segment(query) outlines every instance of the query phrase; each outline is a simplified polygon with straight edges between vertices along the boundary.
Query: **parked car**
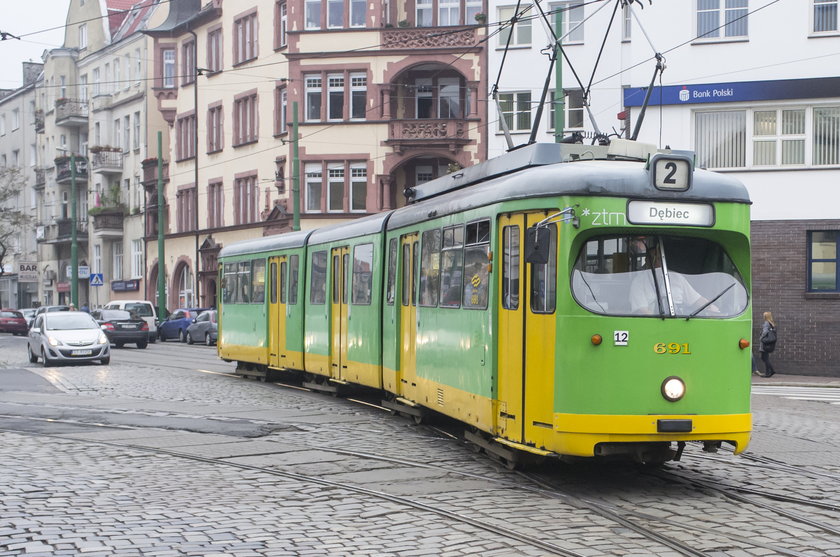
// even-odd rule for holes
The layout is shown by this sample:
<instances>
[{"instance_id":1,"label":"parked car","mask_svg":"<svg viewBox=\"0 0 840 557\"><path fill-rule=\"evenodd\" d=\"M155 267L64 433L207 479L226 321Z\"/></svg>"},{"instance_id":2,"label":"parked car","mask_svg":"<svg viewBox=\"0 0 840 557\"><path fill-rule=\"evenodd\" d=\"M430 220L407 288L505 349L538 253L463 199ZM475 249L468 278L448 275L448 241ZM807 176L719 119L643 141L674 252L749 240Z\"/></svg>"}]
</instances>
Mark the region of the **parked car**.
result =
<instances>
[{"instance_id":1,"label":"parked car","mask_svg":"<svg viewBox=\"0 0 840 557\"><path fill-rule=\"evenodd\" d=\"M70 309L69 305L51 305L47 306L41 306L37 308L29 323L30 328L33 325L36 317L44 313L60 311L69 311Z\"/></svg>"},{"instance_id":2,"label":"parked car","mask_svg":"<svg viewBox=\"0 0 840 557\"><path fill-rule=\"evenodd\" d=\"M149 341L148 333L149 329L148 324L144 319L129 311L101 309L93 311L92 315L106 335L111 343L115 344L117 348L121 348L127 343L135 343L139 349L145 349Z\"/></svg>"},{"instance_id":3,"label":"parked car","mask_svg":"<svg viewBox=\"0 0 840 557\"><path fill-rule=\"evenodd\" d=\"M23 316L27 323L27 327L31 326L31 325L34 320L35 313L37 308L22 308L18 310L23 314Z\"/></svg>"},{"instance_id":4,"label":"parked car","mask_svg":"<svg viewBox=\"0 0 840 557\"><path fill-rule=\"evenodd\" d=\"M186 329L201 312L207 311L208 308L179 308L171 313L166 320L161 322L158 328L159 340L164 341L170 339L177 339L181 342L187 342Z\"/></svg>"},{"instance_id":5,"label":"parked car","mask_svg":"<svg viewBox=\"0 0 840 557\"><path fill-rule=\"evenodd\" d=\"M159 320L156 309L151 302L144 300L114 300L108 302L103 309L124 310L132 312L137 316L143 318L148 325L148 336L149 342L155 343L158 337L157 329Z\"/></svg>"},{"instance_id":6,"label":"parked car","mask_svg":"<svg viewBox=\"0 0 840 557\"><path fill-rule=\"evenodd\" d=\"M66 362L86 362L99 360L102 365L110 364L110 342L98 324L89 313L77 311L61 311L59 312L45 312L38 315L32 327L29 331L27 347L29 362L34 363L41 358L45 367Z\"/></svg>"},{"instance_id":7,"label":"parked car","mask_svg":"<svg viewBox=\"0 0 840 557\"><path fill-rule=\"evenodd\" d=\"M196 342L203 342L209 346L215 344L217 340L217 310L210 310L200 313L187 328L186 332L188 345Z\"/></svg>"},{"instance_id":8,"label":"parked car","mask_svg":"<svg viewBox=\"0 0 840 557\"><path fill-rule=\"evenodd\" d=\"M8 332L19 336L26 335L28 328L28 323L23 315L20 311L9 308L10 309L0 309L0 332Z\"/></svg>"}]
</instances>

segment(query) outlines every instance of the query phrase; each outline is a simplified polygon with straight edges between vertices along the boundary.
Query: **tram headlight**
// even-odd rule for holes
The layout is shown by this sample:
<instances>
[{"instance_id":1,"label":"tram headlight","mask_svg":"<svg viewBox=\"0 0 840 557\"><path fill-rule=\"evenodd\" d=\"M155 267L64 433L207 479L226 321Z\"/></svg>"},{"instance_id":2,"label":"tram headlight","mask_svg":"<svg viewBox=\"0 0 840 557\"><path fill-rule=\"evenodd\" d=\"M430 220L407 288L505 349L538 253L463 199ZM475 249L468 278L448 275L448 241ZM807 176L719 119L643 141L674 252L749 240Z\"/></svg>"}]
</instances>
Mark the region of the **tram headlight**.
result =
<instances>
[{"instance_id":1,"label":"tram headlight","mask_svg":"<svg viewBox=\"0 0 840 557\"><path fill-rule=\"evenodd\" d=\"M666 400L673 402L680 400L684 396L686 388L685 384L679 377L671 376L664 380L661 386L661 393Z\"/></svg>"}]
</instances>

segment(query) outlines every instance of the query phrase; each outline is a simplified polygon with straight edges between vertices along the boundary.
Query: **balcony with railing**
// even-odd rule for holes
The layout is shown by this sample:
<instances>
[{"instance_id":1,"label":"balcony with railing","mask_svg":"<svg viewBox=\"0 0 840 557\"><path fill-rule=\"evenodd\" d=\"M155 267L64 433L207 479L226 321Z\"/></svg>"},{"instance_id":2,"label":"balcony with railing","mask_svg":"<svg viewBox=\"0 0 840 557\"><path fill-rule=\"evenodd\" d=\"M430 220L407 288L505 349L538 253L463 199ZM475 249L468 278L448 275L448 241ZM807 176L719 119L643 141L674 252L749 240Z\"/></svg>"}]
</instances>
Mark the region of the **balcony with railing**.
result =
<instances>
[{"instance_id":1,"label":"balcony with railing","mask_svg":"<svg viewBox=\"0 0 840 557\"><path fill-rule=\"evenodd\" d=\"M121 149L117 148L104 148L94 146L89 149L90 157L91 169L94 173L109 174L121 174L123 171L123 154Z\"/></svg>"},{"instance_id":2,"label":"balcony with railing","mask_svg":"<svg viewBox=\"0 0 840 557\"><path fill-rule=\"evenodd\" d=\"M71 127L87 127L88 123L88 104L86 100L62 98L56 100L55 109L55 119L56 125Z\"/></svg>"},{"instance_id":3,"label":"balcony with railing","mask_svg":"<svg viewBox=\"0 0 840 557\"><path fill-rule=\"evenodd\" d=\"M34 111L34 126L36 133L44 133L45 119L44 112L41 108Z\"/></svg>"},{"instance_id":4,"label":"balcony with railing","mask_svg":"<svg viewBox=\"0 0 840 557\"><path fill-rule=\"evenodd\" d=\"M97 211L92 208L90 212L93 218L93 234L95 238L121 238L123 234L125 215L125 210L121 207L104 207Z\"/></svg>"},{"instance_id":5,"label":"balcony with railing","mask_svg":"<svg viewBox=\"0 0 840 557\"><path fill-rule=\"evenodd\" d=\"M408 148L445 148L453 152L460 150L464 145L471 142L468 131L468 121L459 119L398 119L389 121L389 135L387 143L391 145L399 152Z\"/></svg>"},{"instance_id":6,"label":"balcony with railing","mask_svg":"<svg viewBox=\"0 0 840 557\"><path fill-rule=\"evenodd\" d=\"M77 242L87 244L88 240L87 231L87 220L79 220L74 223L71 219L60 219L52 223L38 226L36 230L36 239L39 243L56 244L67 244L72 242L73 227L75 223L77 238Z\"/></svg>"},{"instance_id":7,"label":"balcony with railing","mask_svg":"<svg viewBox=\"0 0 840 557\"><path fill-rule=\"evenodd\" d=\"M38 190L42 190L45 186L46 182L46 169L39 167L34 167L34 181L33 185L34 189Z\"/></svg>"},{"instance_id":8,"label":"balcony with railing","mask_svg":"<svg viewBox=\"0 0 840 557\"><path fill-rule=\"evenodd\" d=\"M73 176L73 168L71 164L71 157L67 156L63 156L55 158L56 180L58 184L71 184ZM75 156L75 177L77 185L86 185L88 174L88 162L85 157Z\"/></svg>"}]
</instances>

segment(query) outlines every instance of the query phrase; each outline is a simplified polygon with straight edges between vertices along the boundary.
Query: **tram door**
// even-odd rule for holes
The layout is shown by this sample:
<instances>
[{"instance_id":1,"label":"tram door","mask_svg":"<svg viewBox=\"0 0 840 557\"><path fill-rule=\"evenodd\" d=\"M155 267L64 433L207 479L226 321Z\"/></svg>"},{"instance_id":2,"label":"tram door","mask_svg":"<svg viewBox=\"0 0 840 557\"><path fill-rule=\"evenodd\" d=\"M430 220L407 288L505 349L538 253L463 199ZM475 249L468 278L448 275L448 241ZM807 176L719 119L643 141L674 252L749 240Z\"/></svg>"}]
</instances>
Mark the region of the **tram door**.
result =
<instances>
[{"instance_id":1,"label":"tram door","mask_svg":"<svg viewBox=\"0 0 840 557\"><path fill-rule=\"evenodd\" d=\"M287 319L286 296L288 267L287 256L269 258L269 367L276 368L286 368L286 333Z\"/></svg>"},{"instance_id":2,"label":"tram door","mask_svg":"<svg viewBox=\"0 0 840 557\"><path fill-rule=\"evenodd\" d=\"M550 438L553 426L553 414L555 354L555 307L556 303L557 231L556 225L549 225L551 245L549 263L526 263L524 249L526 229L546 217L545 213L504 215L499 222L500 257L497 261L500 285L498 361L499 365L499 399L496 424L498 435L515 442L542 445Z\"/></svg>"},{"instance_id":3,"label":"tram door","mask_svg":"<svg viewBox=\"0 0 840 557\"><path fill-rule=\"evenodd\" d=\"M347 351L348 341L347 328L348 324L349 248L345 246L338 248L333 248L331 252L332 286L331 317L331 325L330 378L343 380L348 364Z\"/></svg>"},{"instance_id":4,"label":"tram door","mask_svg":"<svg viewBox=\"0 0 840 557\"><path fill-rule=\"evenodd\" d=\"M400 317L400 347L397 392L402 396L414 401L417 388L416 379L416 347L417 325L417 309L416 304L419 255L418 234L413 233L401 236L399 267L401 291L399 295Z\"/></svg>"}]
</instances>

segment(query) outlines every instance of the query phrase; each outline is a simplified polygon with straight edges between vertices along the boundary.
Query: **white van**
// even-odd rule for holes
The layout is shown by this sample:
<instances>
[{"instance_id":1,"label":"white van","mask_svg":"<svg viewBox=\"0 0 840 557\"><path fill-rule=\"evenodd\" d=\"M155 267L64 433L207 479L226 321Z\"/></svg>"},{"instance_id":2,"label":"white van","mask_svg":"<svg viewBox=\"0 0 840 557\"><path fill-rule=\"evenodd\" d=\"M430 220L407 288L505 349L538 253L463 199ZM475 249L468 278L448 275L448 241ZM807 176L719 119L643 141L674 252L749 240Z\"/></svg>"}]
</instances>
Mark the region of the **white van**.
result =
<instances>
[{"instance_id":1,"label":"white van","mask_svg":"<svg viewBox=\"0 0 840 557\"><path fill-rule=\"evenodd\" d=\"M156 309L151 302L143 300L115 300L107 303L102 309L118 309L133 312L139 317L141 317L148 323L149 329L149 342L154 343L157 339L157 316Z\"/></svg>"}]
</instances>

